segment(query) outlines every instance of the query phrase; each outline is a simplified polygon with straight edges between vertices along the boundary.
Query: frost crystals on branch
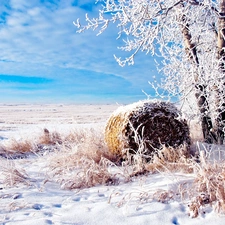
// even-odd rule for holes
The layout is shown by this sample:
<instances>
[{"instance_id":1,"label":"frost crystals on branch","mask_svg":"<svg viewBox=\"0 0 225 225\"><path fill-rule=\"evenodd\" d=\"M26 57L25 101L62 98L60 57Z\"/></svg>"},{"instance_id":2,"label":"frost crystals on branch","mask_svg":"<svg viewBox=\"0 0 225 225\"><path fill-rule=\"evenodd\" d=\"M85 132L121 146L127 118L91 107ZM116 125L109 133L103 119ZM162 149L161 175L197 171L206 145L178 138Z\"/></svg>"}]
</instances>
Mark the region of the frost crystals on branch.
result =
<instances>
[{"instance_id":1,"label":"frost crystals on branch","mask_svg":"<svg viewBox=\"0 0 225 225\"><path fill-rule=\"evenodd\" d=\"M118 38L126 36L125 44L121 49L125 51L131 51L130 57L123 59L115 57L117 61L121 66L133 64L135 55L141 51L162 57L162 60L159 64L163 73L164 77L160 85L172 96L177 95L186 105L190 103L192 107L196 105L195 111L192 111L192 116L197 115L200 119L205 140L210 143L224 144L225 98L225 0L102 0L104 1L97 1L102 3L102 7L97 18L90 18L86 14L86 25L80 25L78 20L75 24L78 28L78 32L82 32L88 29L98 30L98 35L105 31L110 23L114 23L118 30Z\"/></svg>"}]
</instances>

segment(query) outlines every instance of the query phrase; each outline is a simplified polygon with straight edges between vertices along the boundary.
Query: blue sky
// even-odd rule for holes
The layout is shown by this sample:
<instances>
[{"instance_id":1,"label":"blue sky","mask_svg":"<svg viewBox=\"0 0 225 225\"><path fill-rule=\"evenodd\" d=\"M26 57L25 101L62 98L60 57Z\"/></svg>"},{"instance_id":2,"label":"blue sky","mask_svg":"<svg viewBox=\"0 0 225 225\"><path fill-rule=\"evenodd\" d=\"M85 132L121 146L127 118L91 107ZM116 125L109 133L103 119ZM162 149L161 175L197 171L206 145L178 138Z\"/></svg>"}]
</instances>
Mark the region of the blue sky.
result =
<instances>
[{"instance_id":1,"label":"blue sky","mask_svg":"<svg viewBox=\"0 0 225 225\"><path fill-rule=\"evenodd\" d=\"M120 67L115 60L113 55L124 57L129 55L129 53L118 50L117 46L123 46L123 40L116 40L117 36L117 32L116 27L110 26L110 28L100 36L96 36L97 32L90 31L80 34L76 32L77 30L73 23L78 18L84 21L86 12L92 17L96 16L100 6L95 4L95 0L0 0L0 103L101 103L129 103L146 98L142 90L153 95L153 91L148 83L157 73L155 67L154 61L150 55L140 54L136 58L134 66Z\"/></svg>"}]
</instances>

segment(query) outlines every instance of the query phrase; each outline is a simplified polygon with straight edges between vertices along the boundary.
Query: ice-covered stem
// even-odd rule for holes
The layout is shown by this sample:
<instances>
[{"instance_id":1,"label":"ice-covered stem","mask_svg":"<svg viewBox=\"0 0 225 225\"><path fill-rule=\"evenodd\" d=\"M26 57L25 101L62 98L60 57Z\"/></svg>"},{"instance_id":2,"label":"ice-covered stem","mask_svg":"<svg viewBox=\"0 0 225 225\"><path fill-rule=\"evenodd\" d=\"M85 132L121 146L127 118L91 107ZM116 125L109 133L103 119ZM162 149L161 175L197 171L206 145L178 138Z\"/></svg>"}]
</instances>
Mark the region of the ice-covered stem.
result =
<instances>
[{"instance_id":1,"label":"ice-covered stem","mask_svg":"<svg viewBox=\"0 0 225 225\"><path fill-rule=\"evenodd\" d=\"M182 31L184 43L185 51L187 55L188 58L193 65L195 69L195 95L200 114L201 121L201 125L204 139L207 142L212 143L215 138L215 136L212 132L212 120L210 116L208 115L209 113L209 105L207 97L206 88L206 84L203 84L198 81L202 80L200 76L202 76L201 72L199 69L199 60L197 51L197 47L195 43L193 43L191 33L189 29L189 24L187 21L186 15L182 15L181 17L182 25ZM182 8L182 3L181 6Z\"/></svg>"},{"instance_id":2,"label":"ice-covered stem","mask_svg":"<svg viewBox=\"0 0 225 225\"><path fill-rule=\"evenodd\" d=\"M222 0L220 4L220 9L218 21L217 43L218 50L219 70L223 75L223 79L215 85L216 98L216 102L217 116L215 122L215 131L217 132L218 142L219 144L223 144L224 139L224 135L225 115L225 82L224 78L225 74L225 0Z\"/></svg>"},{"instance_id":3,"label":"ice-covered stem","mask_svg":"<svg viewBox=\"0 0 225 225\"><path fill-rule=\"evenodd\" d=\"M218 21L218 52L218 56L220 60L220 68L223 73L225 72L225 39L224 40L225 36L225 0L222 0L220 6L220 11Z\"/></svg>"}]
</instances>

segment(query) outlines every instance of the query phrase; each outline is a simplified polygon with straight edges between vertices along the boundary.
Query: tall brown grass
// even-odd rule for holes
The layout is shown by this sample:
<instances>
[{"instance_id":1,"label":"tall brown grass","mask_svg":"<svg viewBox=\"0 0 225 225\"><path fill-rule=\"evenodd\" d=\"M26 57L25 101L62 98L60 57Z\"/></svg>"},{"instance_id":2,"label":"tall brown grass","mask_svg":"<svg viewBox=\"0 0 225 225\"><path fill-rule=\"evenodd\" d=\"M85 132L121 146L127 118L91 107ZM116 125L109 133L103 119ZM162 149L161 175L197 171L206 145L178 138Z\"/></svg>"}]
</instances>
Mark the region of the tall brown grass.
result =
<instances>
[{"instance_id":1,"label":"tall brown grass","mask_svg":"<svg viewBox=\"0 0 225 225\"><path fill-rule=\"evenodd\" d=\"M201 212L201 211L205 206L210 205L214 208L216 212L225 213L225 161L215 161L213 162L207 159L203 151L200 154L200 162L193 165L194 172L196 176L193 186L193 190L196 196L194 197L189 205L190 210L192 214L192 217L197 217Z\"/></svg>"},{"instance_id":2,"label":"tall brown grass","mask_svg":"<svg viewBox=\"0 0 225 225\"><path fill-rule=\"evenodd\" d=\"M146 201L152 199L165 203L179 198L183 201L188 202L191 217L196 217L203 212L205 207L211 207L216 211L220 213L225 213L225 163L221 158L220 162L216 160L212 161L209 157L210 153L207 149L203 151L199 149L197 154L198 158L191 154L186 146L182 146L178 149L162 146L162 148L156 152L150 161L142 157L142 149L131 155L128 150L126 160L118 162L116 157L109 151L107 146L104 141L104 136L102 131L98 129L91 129L87 128L74 130L67 134L51 131L44 129L42 134L34 140L29 140L13 141L9 145L1 146L1 154L4 153L7 159L1 158L0 167L0 183L6 186L14 186L22 184L31 185L30 179L25 170L18 167L7 155L34 153L38 155L40 159L45 160L45 166L46 176L44 182L56 182L60 184L61 188L72 189L88 188L97 185L116 185L122 182L130 182L138 176L148 176L153 173L163 173L180 172L192 174L195 178L191 184L180 183L175 189L167 190L159 190L153 193L147 190L141 192L138 198L141 201ZM54 151L47 154L40 153L40 145L45 146L57 146ZM126 201L133 193L129 193L122 201ZM42 148L46 151L49 152L49 148Z\"/></svg>"},{"instance_id":3,"label":"tall brown grass","mask_svg":"<svg viewBox=\"0 0 225 225\"><path fill-rule=\"evenodd\" d=\"M21 156L25 154L30 153L34 151L35 151L35 144L28 140L21 140L19 141L15 139L11 139L9 144L5 145L1 145L0 148L0 152L1 156L5 157L6 158L13 158L17 156Z\"/></svg>"},{"instance_id":4,"label":"tall brown grass","mask_svg":"<svg viewBox=\"0 0 225 225\"><path fill-rule=\"evenodd\" d=\"M38 144L51 145L62 144L63 142L63 140L61 136L58 132L55 131L51 132L46 128L44 128L43 133L39 138L38 140Z\"/></svg>"},{"instance_id":5,"label":"tall brown grass","mask_svg":"<svg viewBox=\"0 0 225 225\"><path fill-rule=\"evenodd\" d=\"M94 186L98 184L111 184L116 183L116 179L114 175L110 173L110 166L113 166L114 157L108 150L104 142L102 134L93 129L88 130L84 129L79 131L74 132L65 137L61 150L50 155L48 159L49 176L46 181L53 180L59 182L63 188L70 189L89 187Z\"/></svg>"},{"instance_id":6,"label":"tall brown grass","mask_svg":"<svg viewBox=\"0 0 225 225\"><path fill-rule=\"evenodd\" d=\"M17 167L15 163L11 160L0 159L0 182L3 186L8 187L12 187L16 186L20 184L31 185L29 178L24 169L20 168Z\"/></svg>"}]
</instances>

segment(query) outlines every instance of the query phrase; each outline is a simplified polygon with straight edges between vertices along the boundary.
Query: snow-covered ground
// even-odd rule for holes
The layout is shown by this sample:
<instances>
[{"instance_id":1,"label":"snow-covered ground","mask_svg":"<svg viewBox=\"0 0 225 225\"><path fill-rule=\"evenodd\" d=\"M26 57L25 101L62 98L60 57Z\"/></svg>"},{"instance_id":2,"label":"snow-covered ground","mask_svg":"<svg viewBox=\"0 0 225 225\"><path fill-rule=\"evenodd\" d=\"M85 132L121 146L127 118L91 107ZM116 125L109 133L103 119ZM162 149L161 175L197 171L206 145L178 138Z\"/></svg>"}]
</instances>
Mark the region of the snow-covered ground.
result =
<instances>
[{"instance_id":1,"label":"snow-covered ground","mask_svg":"<svg viewBox=\"0 0 225 225\"><path fill-rule=\"evenodd\" d=\"M104 125L111 112L116 109L118 105L65 105L62 104L58 105L46 105L30 105L26 104L22 105L9 105L5 104L0 106L0 140L11 138L19 138L27 135L31 136L37 132L45 128L51 129L59 131L67 131L82 126L82 127L86 126L99 125L99 124Z\"/></svg>"},{"instance_id":2,"label":"snow-covered ground","mask_svg":"<svg viewBox=\"0 0 225 225\"><path fill-rule=\"evenodd\" d=\"M24 180L26 182L5 186L0 177L0 224L9 225L36 225L48 224L83 225L89 224L92 225L119 224L124 225L129 224L174 225L197 225L220 225L224 224L225 216L217 213L210 206L206 207L202 210L197 218L191 218L188 207L189 201L187 198L181 198L183 189L187 195L191 195L192 190L187 194L185 187L192 183L195 178L195 174L187 174L179 172L174 173L170 172L155 173L134 177L128 182L121 181L113 185L99 185L88 188L68 190L62 189L58 183L48 179L48 160L45 158L54 153L50 153L46 156L40 155L33 155L27 158L9 160L0 158L0 169L9 168L19 169L17 171L24 171ZM80 127L92 127L102 130L108 117L118 106L114 105L9 105L0 105L0 132L1 142L8 143L12 138L21 139L26 138L32 140L38 132L42 132L43 128L53 129L61 133L65 132L69 132ZM8 180L10 183L10 176Z\"/></svg>"}]
</instances>

